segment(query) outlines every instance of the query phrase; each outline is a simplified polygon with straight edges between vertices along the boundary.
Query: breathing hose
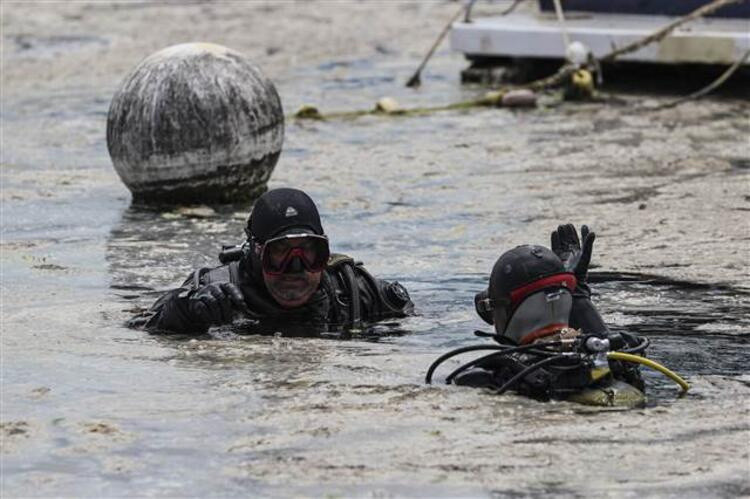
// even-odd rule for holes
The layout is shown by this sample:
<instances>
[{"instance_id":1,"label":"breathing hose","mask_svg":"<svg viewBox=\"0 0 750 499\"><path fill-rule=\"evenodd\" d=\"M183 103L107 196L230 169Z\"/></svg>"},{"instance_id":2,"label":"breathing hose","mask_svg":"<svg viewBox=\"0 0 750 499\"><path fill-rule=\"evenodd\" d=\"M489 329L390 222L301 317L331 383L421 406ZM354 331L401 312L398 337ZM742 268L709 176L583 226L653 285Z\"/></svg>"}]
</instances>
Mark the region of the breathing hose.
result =
<instances>
[{"instance_id":1,"label":"breathing hose","mask_svg":"<svg viewBox=\"0 0 750 499\"><path fill-rule=\"evenodd\" d=\"M607 358L610 359L617 360L641 364L660 372L671 379L681 387L684 393L689 390L689 386L687 382L677 374L664 366L652 360L636 355L620 352L607 352Z\"/></svg>"},{"instance_id":2,"label":"breathing hose","mask_svg":"<svg viewBox=\"0 0 750 499\"><path fill-rule=\"evenodd\" d=\"M433 362L429 368L425 377L425 384L431 384L433 374L437 367L445 361L450 358L460 354L472 351L489 350L494 350L505 355L513 353L538 349L541 347L559 346L562 342L555 341L546 343L542 345L538 344L532 344L514 347L509 347L505 345L477 345L458 348L443 355Z\"/></svg>"},{"instance_id":3,"label":"breathing hose","mask_svg":"<svg viewBox=\"0 0 750 499\"><path fill-rule=\"evenodd\" d=\"M621 352L625 353L634 354L639 354L644 353L646 349L650 346L650 340L646 337L642 337L637 345L622 349Z\"/></svg>"},{"instance_id":4,"label":"breathing hose","mask_svg":"<svg viewBox=\"0 0 750 499\"><path fill-rule=\"evenodd\" d=\"M518 373L496 390L496 394L502 394L512 387L527 375L547 365L567 358L567 355L556 355L558 356L549 357L527 367Z\"/></svg>"}]
</instances>

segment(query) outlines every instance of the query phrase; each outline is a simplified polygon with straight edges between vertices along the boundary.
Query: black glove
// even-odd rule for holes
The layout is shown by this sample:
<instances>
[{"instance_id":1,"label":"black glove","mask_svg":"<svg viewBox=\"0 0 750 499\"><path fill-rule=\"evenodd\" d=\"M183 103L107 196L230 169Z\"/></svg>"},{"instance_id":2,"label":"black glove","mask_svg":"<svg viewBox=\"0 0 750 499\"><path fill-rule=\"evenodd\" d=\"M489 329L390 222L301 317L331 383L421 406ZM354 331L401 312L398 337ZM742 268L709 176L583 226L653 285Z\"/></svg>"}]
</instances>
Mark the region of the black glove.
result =
<instances>
[{"instance_id":1,"label":"black glove","mask_svg":"<svg viewBox=\"0 0 750 499\"><path fill-rule=\"evenodd\" d=\"M219 325L231 323L234 317L236 311L247 311L247 306L244 300L243 295L239 287L232 283L222 283L220 284L209 284L201 287L191 294L188 301L188 309L193 317L202 323L208 325Z\"/></svg>"},{"instance_id":2,"label":"black glove","mask_svg":"<svg viewBox=\"0 0 750 499\"><path fill-rule=\"evenodd\" d=\"M581 239L584 241L582 246L577 233L574 224L559 225L557 230L551 233L551 249L563 262L567 271L572 272L576 277L579 284L585 285L587 281L588 269L591 257L593 245L595 238L595 232L589 232L588 226L584 225L581 228Z\"/></svg>"}]
</instances>

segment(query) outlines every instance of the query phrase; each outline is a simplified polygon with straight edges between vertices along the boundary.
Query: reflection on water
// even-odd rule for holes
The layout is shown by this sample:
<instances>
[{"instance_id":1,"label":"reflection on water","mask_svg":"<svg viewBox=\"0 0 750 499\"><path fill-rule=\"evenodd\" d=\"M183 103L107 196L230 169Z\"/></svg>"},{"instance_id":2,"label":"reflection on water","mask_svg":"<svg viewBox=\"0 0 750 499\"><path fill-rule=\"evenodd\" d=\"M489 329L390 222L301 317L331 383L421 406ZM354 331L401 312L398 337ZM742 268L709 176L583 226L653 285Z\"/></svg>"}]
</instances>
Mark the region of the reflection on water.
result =
<instances>
[{"instance_id":1,"label":"reflection on water","mask_svg":"<svg viewBox=\"0 0 750 499\"><path fill-rule=\"evenodd\" d=\"M196 267L218 265L218 254L223 245L237 243L250 207L227 206L193 211L177 208L173 211L160 211L144 207L130 206L122 215L120 222L113 227L107 239L106 257L112 279L111 288L115 290L130 289L140 286L161 289L178 286Z\"/></svg>"}]
</instances>

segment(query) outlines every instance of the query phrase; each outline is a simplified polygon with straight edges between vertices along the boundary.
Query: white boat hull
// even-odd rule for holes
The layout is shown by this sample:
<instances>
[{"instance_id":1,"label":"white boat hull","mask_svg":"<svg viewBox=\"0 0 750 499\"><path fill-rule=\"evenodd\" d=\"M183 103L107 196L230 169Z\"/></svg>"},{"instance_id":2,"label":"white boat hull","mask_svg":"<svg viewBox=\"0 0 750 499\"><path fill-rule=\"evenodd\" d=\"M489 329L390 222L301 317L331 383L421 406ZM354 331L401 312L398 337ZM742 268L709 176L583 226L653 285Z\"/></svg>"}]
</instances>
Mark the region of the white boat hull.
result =
<instances>
[{"instance_id":1,"label":"white boat hull","mask_svg":"<svg viewBox=\"0 0 750 499\"><path fill-rule=\"evenodd\" d=\"M505 16L477 18L468 23L458 22L453 25L451 33L451 47L471 58L484 57L493 58L565 58L565 49L561 27L553 13L522 11ZM730 64L739 59L750 46L750 19L709 18L697 20L678 29L660 41L648 45L634 52L625 54L617 59L634 62ZM675 19L671 17L647 15L593 14L569 13L564 23L571 41L579 41L586 45L596 57L600 57L610 52L613 48L623 46L647 36Z\"/></svg>"}]
</instances>

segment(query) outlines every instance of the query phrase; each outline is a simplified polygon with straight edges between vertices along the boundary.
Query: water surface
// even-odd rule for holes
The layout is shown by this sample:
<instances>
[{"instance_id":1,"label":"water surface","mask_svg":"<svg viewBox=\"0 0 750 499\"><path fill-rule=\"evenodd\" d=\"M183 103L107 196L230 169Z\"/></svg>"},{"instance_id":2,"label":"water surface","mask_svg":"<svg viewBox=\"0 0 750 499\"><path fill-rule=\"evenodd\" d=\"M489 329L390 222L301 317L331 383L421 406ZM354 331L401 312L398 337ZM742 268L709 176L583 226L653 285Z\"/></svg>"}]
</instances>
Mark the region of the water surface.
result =
<instances>
[{"instance_id":1,"label":"water surface","mask_svg":"<svg viewBox=\"0 0 750 499\"><path fill-rule=\"evenodd\" d=\"M270 187L290 185L307 190L318 203L334 251L352 254L376 276L403 282L417 305L418 316L383 324L345 340L252 335L222 328L198 339L158 337L125 328L123 322L165 290L178 285L195 267L215 265L220 245L239 242L249 205L215 207L213 212L156 211L130 206L130 196L111 169L103 136L109 99L127 64L107 58L90 84L61 78L52 84L18 85L25 66L41 74L47 64L74 80L75 58L100 50L122 50L112 31L129 36L158 9L169 12L175 26L189 18L223 20L236 46L247 36L232 16L270 15L269 27L292 8L286 4L248 7L250 13L233 11L231 5L195 4L178 9L148 4L126 9L112 6L49 6L35 14L39 25L31 29L11 10L8 32L40 31L2 49L8 89L2 101L2 491L7 496L237 495L486 496L601 495L728 496L747 494L748 378L746 367L750 309L746 282L747 240L747 101L728 96L661 112L633 112L639 102L672 98L633 92L618 104L575 104L532 110L486 109L403 118L367 117L352 121L288 122L285 146ZM675 385L656 373L645 371L650 400L647 409L611 412L565 403L547 403L421 382L429 362L451 348L482 342L472 331L487 328L473 313L473 295L484 287L493 262L502 251L522 243L546 244L550 230L564 222L589 223L596 231L594 300L613 330L645 334L653 340L649 355L687 377L693 390L679 399ZM412 106L463 100L484 90L458 85L462 58L443 49L423 76L424 87L416 92L401 86L420 56L389 42L390 25L427 7L387 2L376 8L346 3L319 16L315 6L299 7L308 38L318 36L312 25L333 23L346 34L347 17L372 8L380 27L362 36L373 47L352 46L351 57L323 44L315 56L285 64L299 39L276 45L271 27L266 59L288 112L309 101L331 110L366 109L385 94ZM57 16L77 25L92 20L85 36L58 38L42 20ZM143 35L159 48L173 39L157 34Z\"/></svg>"}]
</instances>

